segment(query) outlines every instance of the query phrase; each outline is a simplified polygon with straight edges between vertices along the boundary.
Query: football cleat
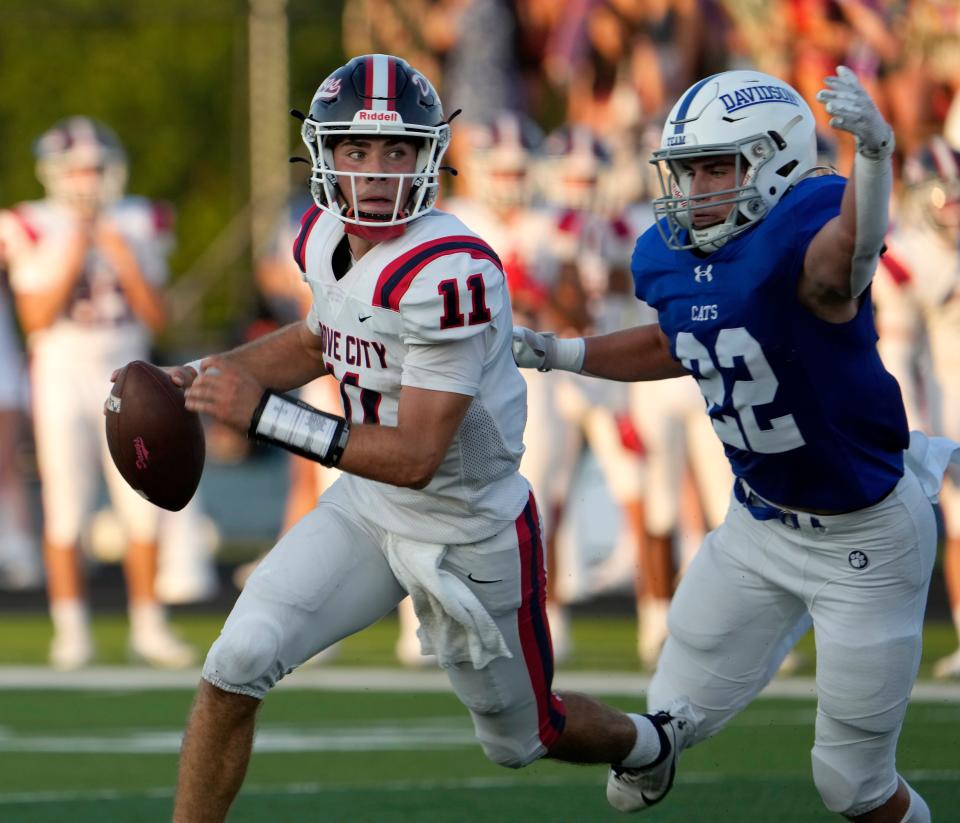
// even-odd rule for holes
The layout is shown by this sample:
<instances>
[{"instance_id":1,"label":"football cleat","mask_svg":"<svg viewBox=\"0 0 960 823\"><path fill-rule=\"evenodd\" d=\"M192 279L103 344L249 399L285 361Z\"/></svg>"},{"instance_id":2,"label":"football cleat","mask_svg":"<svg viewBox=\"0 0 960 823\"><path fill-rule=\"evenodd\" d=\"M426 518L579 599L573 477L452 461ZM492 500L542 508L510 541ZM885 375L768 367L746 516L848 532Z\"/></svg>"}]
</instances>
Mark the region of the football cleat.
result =
<instances>
[{"instance_id":1,"label":"football cleat","mask_svg":"<svg viewBox=\"0 0 960 823\"><path fill-rule=\"evenodd\" d=\"M677 700L665 710L647 716L654 724L660 737L661 747L660 755L650 765L640 768L626 768L619 766L612 766L609 773L607 787L607 801L619 811L634 812L643 810L660 802L672 788L680 752L689 745L696 728L696 724L689 706L684 700Z\"/></svg>"},{"instance_id":2,"label":"football cleat","mask_svg":"<svg viewBox=\"0 0 960 823\"><path fill-rule=\"evenodd\" d=\"M66 631L55 633L49 652L49 661L52 667L60 671L73 671L85 667L93 661L94 655L94 649L92 640L88 632L82 631L73 632Z\"/></svg>"},{"instance_id":3,"label":"football cleat","mask_svg":"<svg viewBox=\"0 0 960 823\"><path fill-rule=\"evenodd\" d=\"M196 654L194 649L180 640L166 627L150 629L150 631L131 632L129 650L131 659L157 668L178 669L187 668L196 662Z\"/></svg>"},{"instance_id":4,"label":"football cleat","mask_svg":"<svg viewBox=\"0 0 960 823\"><path fill-rule=\"evenodd\" d=\"M933 677L939 680L960 679L960 649L952 654L939 660L934 664L933 671Z\"/></svg>"}]
</instances>

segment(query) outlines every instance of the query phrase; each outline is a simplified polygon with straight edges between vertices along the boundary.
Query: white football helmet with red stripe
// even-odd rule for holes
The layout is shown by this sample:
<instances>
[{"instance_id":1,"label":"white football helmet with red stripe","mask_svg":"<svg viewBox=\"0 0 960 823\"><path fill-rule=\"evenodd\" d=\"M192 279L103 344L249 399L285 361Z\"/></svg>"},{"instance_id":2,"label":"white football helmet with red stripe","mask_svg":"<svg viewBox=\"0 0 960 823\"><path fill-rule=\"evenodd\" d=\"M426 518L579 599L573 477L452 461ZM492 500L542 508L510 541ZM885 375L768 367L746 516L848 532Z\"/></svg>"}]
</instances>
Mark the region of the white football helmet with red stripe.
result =
<instances>
[{"instance_id":1,"label":"white football helmet with red stripe","mask_svg":"<svg viewBox=\"0 0 960 823\"><path fill-rule=\"evenodd\" d=\"M50 198L81 208L101 208L111 204L123 196L127 178L127 161L124 149L116 134L103 124L85 116L73 116L57 122L37 139L34 145L37 176Z\"/></svg>"},{"instance_id":2,"label":"white football helmet with red stripe","mask_svg":"<svg viewBox=\"0 0 960 823\"><path fill-rule=\"evenodd\" d=\"M469 153L467 163L476 197L495 210L527 206L534 200L536 181L534 171L543 138L540 128L531 118L519 112L504 110L486 122L473 125L469 133Z\"/></svg>"},{"instance_id":3,"label":"white football helmet with red stripe","mask_svg":"<svg viewBox=\"0 0 960 823\"><path fill-rule=\"evenodd\" d=\"M329 75L317 89L300 133L312 160L311 193L318 207L348 224L376 228L402 225L427 213L434 207L439 191L440 164L450 140L449 124L444 118L440 99L431 83L404 60L390 55L373 54L356 57ZM367 175L335 170L333 158L333 144L346 133L380 137L406 137L419 145L415 170L411 173L385 173L379 176L401 179L394 208L390 214L353 213L346 210L342 187L354 184L354 178ZM407 180L412 183L406 202L399 202Z\"/></svg>"}]
</instances>

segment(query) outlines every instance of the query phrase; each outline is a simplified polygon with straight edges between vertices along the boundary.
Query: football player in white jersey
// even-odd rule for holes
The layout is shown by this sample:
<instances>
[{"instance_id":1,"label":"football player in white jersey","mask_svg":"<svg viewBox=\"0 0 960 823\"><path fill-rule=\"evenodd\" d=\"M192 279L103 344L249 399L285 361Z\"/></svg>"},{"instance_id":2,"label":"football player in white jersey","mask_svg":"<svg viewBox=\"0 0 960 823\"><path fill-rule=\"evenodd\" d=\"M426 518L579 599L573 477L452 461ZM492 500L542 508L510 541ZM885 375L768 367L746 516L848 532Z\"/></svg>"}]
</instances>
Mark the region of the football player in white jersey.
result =
<instances>
[{"instance_id":1,"label":"football player in white jersey","mask_svg":"<svg viewBox=\"0 0 960 823\"><path fill-rule=\"evenodd\" d=\"M525 387L511 356L511 308L500 260L490 247L456 218L432 209L450 130L430 81L395 56L369 55L355 58L325 79L313 98L302 132L313 162L312 191L317 206L305 216L294 254L315 297L307 319L220 356L170 371L187 388L187 407L342 471L341 477L253 572L208 656L182 748L174 817L179 823L222 821L242 782L250 754L256 710L272 685L318 651L381 618L409 592L420 620L422 645L436 654L458 696L470 712L486 756L514 769L546 756L578 762L651 762L661 755L658 718L620 713L582 695L553 693L550 636L545 614L544 571L539 519L529 485L518 472L525 419ZM333 373L343 387L344 417L323 413L281 394L324 373Z\"/></svg>"},{"instance_id":2,"label":"football player in white jersey","mask_svg":"<svg viewBox=\"0 0 960 823\"><path fill-rule=\"evenodd\" d=\"M960 152L952 148L942 137L936 136L904 160L903 186L894 227L888 238L888 253L882 258L875 291L881 357L900 383L911 427L960 441ZM943 564L954 625L960 637L960 477L949 473L939 498L947 532ZM960 678L960 650L936 662L933 674L939 678Z\"/></svg>"},{"instance_id":3,"label":"football player in white jersey","mask_svg":"<svg viewBox=\"0 0 960 823\"><path fill-rule=\"evenodd\" d=\"M122 197L128 169L124 151L114 132L87 117L72 117L56 123L36 141L37 174L47 193L45 200L21 203L2 215L0 225L18 311L30 351L35 434L42 485L44 551L54 635L49 658L55 667L70 669L87 664L94 654L77 544L90 515L102 467L113 504L125 528L129 546L124 561L128 593L131 654L155 665L179 667L190 664L194 653L171 633L156 595L158 511L124 483L109 457L103 423L101 390L112 370L131 360L147 358L149 334L162 326L166 318L160 288L166 274L165 253L168 237L162 211L142 198Z\"/></svg>"},{"instance_id":4,"label":"football player in white jersey","mask_svg":"<svg viewBox=\"0 0 960 823\"><path fill-rule=\"evenodd\" d=\"M258 286L268 305L274 319L284 326L306 315L312 303L312 293L304 281L299 267L291 253L299 234L301 217L313 202L305 191L306 197L298 197L285 212L264 255L259 259L255 274ZM315 506L317 499L339 476L339 470L293 454L289 468L290 483L280 533L286 532ZM419 625L408 597L397 606L400 631L395 648L398 660L405 665L420 667L432 665L436 658L422 654L417 631ZM331 375L326 373L303 387L299 395L305 402L322 411L337 413L342 405L338 381ZM242 588L261 558L239 566L233 577L238 589ZM310 663L325 663L335 658L339 651L339 645L333 645L314 657Z\"/></svg>"},{"instance_id":5,"label":"football player in white jersey","mask_svg":"<svg viewBox=\"0 0 960 823\"><path fill-rule=\"evenodd\" d=\"M551 215L548 259L553 272L539 327L556 329L564 336L609 332L637 324L638 319L628 266L635 236L621 213L610 213L603 199L607 177L613 173L612 154L608 144L584 124L572 124L559 127L546 137L537 174ZM538 493L552 514L546 530L551 601L548 605L556 649L570 653L568 601L575 590L590 592L590 583L574 578L586 576L580 545L558 545L558 533L585 443L599 464L608 491L621 511L626 531L638 557L644 551L643 528L644 464L637 451L626 447L620 426L630 426L626 387L571 374L548 380L538 372L535 379L548 393L556 412L526 438L528 453L524 459L550 465L547 488Z\"/></svg>"},{"instance_id":6,"label":"football player in white jersey","mask_svg":"<svg viewBox=\"0 0 960 823\"><path fill-rule=\"evenodd\" d=\"M26 368L16 333L12 307L4 274L0 270L0 588L25 589L41 586L43 578L37 541L33 534L27 489L16 454L21 435L23 418L27 407ZM0 266L3 266L3 249L0 245Z\"/></svg>"}]
</instances>

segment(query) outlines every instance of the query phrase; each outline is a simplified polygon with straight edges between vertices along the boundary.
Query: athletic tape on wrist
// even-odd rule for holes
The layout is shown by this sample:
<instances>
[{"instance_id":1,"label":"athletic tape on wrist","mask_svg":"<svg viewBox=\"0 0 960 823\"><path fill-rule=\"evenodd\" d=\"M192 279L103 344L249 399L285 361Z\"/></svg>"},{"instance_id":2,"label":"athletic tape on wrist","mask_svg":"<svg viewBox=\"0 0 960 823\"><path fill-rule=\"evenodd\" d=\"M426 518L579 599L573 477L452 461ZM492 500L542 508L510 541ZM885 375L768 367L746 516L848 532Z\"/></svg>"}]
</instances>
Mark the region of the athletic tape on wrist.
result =
<instances>
[{"instance_id":1,"label":"athletic tape on wrist","mask_svg":"<svg viewBox=\"0 0 960 823\"><path fill-rule=\"evenodd\" d=\"M323 412L298 399L266 390L253 414L247 436L256 441L270 443L329 467L334 467L339 463L349 438L349 423L345 418Z\"/></svg>"},{"instance_id":2,"label":"athletic tape on wrist","mask_svg":"<svg viewBox=\"0 0 960 823\"><path fill-rule=\"evenodd\" d=\"M184 364L183 368L193 368L198 376L201 372L201 365L204 358L200 358Z\"/></svg>"},{"instance_id":3,"label":"athletic tape on wrist","mask_svg":"<svg viewBox=\"0 0 960 823\"><path fill-rule=\"evenodd\" d=\"M576 373L581 373L585 356L585 340L579 338L555 338L555 361L554 368L569 371Z\"/></svg>"}]
</instances>

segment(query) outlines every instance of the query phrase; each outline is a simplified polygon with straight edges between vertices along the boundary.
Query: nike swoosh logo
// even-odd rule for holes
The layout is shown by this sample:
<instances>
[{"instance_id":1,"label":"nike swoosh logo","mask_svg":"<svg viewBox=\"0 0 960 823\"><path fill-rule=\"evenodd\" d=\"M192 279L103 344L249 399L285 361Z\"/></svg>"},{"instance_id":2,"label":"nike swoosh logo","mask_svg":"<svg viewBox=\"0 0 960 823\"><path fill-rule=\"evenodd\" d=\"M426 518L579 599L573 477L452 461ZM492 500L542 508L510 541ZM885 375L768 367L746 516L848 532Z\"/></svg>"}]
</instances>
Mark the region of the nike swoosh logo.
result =
<instances>
[{"instance_id":1,"label":"nike swoosh logo","mask_svg":"<svg viewBox=\"0 0 960 823\"><path fill-rule=\"evenodd\" d=\"M372 315L369 315L365 316L358 316L358 320L362 323L369 319Z\"/></svg>"},{"instance_id":2,"label":"nike swoosh logo","mask_svg":"<svg viewBox=\"0 0 960 823\"><path fill-rule=\"evenodd\" d=\"M473 582L480 584L490 584L495 583L502 582L502 579L488 580L478 579L473 577L472 573L468 573L467 578Z\"/></svg>"}]
</instances>

